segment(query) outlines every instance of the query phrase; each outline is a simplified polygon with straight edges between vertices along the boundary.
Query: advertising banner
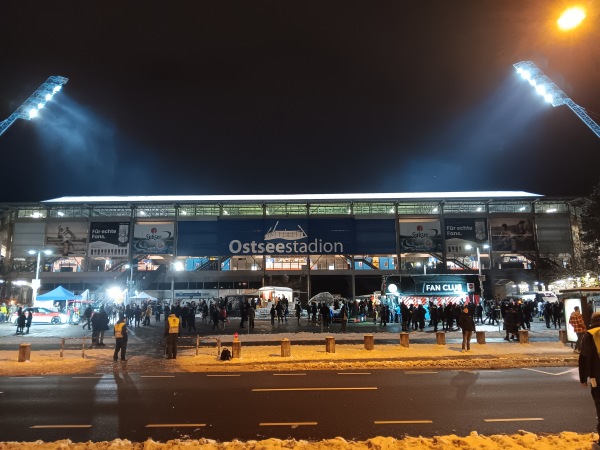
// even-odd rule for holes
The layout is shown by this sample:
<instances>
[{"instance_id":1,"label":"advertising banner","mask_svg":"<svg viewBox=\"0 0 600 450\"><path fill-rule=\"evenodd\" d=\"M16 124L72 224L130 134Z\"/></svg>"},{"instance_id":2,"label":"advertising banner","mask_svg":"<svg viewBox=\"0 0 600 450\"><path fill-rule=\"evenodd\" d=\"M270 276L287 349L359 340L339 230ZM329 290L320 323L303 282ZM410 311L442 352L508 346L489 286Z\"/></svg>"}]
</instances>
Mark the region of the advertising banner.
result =
<instances>
[{"instance_id":1,"label":"advertising banner","mask_svg":"<svg viewBox=\"0 0 600 450\"><path fill-rule=\"evenodd\" d=\"M87 223L83 222L48 222L46 229L46 247L52 247L56 248L56 253L65 257L70 256L85 256L87 245L87 236L88 234Z\"/></svg>"},{"instance_id":2,"label":"advertising banner","mask_svg":"<svg viewBox=\"0 0 600 450\"><path fill-rule=\"evenodd\" d=\"M141 222L135 224L134 231L132 252L136 255L155 254L174 254L174 222Z\"/></svg>"},{"instance_id":3,"label":"advertising banner","mask_svg":"<svg viewBox=\"0 0 600 450\"><path fill-rule=\"evenodd\" d=\"M177 255L182 256L265 255L344 254L395 254L395 220L319 219L296 218L298 219L253 219L249 220L221 219L217 221L178 221L178 232Z\"/></svg>"},{"instance_id":4,"label":"advertising banner","mask_svg":"<svg viewBox=\"0 0 600 450\"><path fill-rule=\"evenodd\" d=\"M422 220L400 220L400 251L403 253L425 253L442 252L443 248L443 243L442 234L440 230L440 222L437 220Z\"/></svg>"},{"instance_id":5,"label":"advertising banner","mask_svg":"<svg viewBox=\"0 0 600 450\"><path fill-rule=\"evenodd\" d=\"M495 253L499 251L506 252L521 252L534 251L535 247L533 227L533 223L532 219L525 217L511 218L495 218L490 220L492 244L492 249Z\"/></svg>"},{"instance_id":6,"label":"advertising banner","mask_svg":"<svg viewBox=\"0 0 600 450\"><path fill-rule=\"evenodd\" d=\"M458 239L465 242L475 244L482 244L488 242L487 221L483 218L474 218L459 219L451 218L444 221L445 236L445 240Z\"/></svg>"},{"instance_id":7,"label":"advertising banner","mask_svg":"<svg viewBox=\"0 0 600 450\"><path fill-rule=\"evenodd\" d=\"M129 244L130 240L129 231L130 226L129 222L91 222L90 227L88 251L89 256L125 257L129 257Z\"/></svg>"}]
</instances>

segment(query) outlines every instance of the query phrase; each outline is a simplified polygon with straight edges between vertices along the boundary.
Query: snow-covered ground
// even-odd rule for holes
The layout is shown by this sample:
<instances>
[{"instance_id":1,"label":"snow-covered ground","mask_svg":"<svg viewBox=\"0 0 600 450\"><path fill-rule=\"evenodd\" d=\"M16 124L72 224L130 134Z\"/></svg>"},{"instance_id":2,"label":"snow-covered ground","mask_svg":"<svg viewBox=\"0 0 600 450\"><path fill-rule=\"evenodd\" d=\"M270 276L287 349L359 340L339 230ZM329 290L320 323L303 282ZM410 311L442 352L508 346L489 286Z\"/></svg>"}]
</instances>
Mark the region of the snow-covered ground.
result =
<instances>
[{"instance_id":1,"label":"snow-covered ground","mask_svg":"<svg viewBox=\"0 0 600 450\"><path fill-rule=\"evenodd\" d=\"M503 343L471 344L472 351L461 353L460 344L452 343L444 346L433 344L411 344L409 348L393 345L375 344L374 350L366 350L362 344L343 343L341 335L334 353L326 353L324 340L310 345L294 345L293 341L314 340L314 335L295 334L282 336L272 336L266 345L247 345L255 338L264 341L265 337L241 336L241 357L226 362L218 360L214 342L206 341L200 346L197 356L195 348L181 349L177 360L165 360L152 357L133 345L126 363L118 363L118 369L133 372L203 371L294 370L336 369L364 367L373 368L404 368L421 369L433 367L470 370L480 368L486 369L543 365L576 365L576 356L570 347L559 342L538 342L529 344ZM450 435L431 438L407 437L400 439L379 436L365 441L349 441L339 438L315 442L273 439L243 442L236 441L223 443L207 440L179 440L162 443L149 440L137 444L123 440L93 443L74 443L69 441L20 443L10 442L0 443L0 450L53 449L91 450L112 449L141 449L145 450L174 449L240 449L268 450L273 449L385 449L438 450L461 449L484 450L515 449L562 449L566 450L593 449L592 441L599 439L596 434L580 434L568 432L542 436L524 432L510 436L502 435L483 436L475 433L464 437ZM42 374L104 373L113 372L112 348L86 349L84 359L81 348L66 349L60 358L60 351L37 350L33 341L30 362L17 362L17 345L14 351L0 351L0 376L24 376ZM290 357L282 357L280 343L281 338L288 338L292 341Z\"/></svg>"}]
</instances>

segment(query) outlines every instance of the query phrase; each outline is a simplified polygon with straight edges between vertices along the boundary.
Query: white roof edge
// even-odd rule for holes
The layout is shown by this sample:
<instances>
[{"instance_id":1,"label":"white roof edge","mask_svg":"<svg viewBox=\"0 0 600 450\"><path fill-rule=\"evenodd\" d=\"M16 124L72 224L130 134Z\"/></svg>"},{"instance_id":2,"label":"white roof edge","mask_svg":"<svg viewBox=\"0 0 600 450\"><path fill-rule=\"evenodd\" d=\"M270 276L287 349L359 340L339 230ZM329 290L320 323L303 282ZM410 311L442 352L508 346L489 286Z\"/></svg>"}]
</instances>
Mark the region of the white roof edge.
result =
<instances>
[{"instance_id":1,"label":"white roof edge","mask_svg":"<svg viewBox=\"0 0 600 450\"><path fill-rule=\"evenodd\" d=\"M539 198L543 195L519 191L466 191L464 192L436 192L392 193L365 193L343 194L287 194L265 195L258 194L242 195L169 195L147 196L68 196L42 201L42 203L140 203L163 202L178 203L203 201L216 202L239 201L293 201L308 200L312 201L325 200L416 200L425 199L429 200L452 199L488 199L511 198Z\"/></svg>"}]
</instances>

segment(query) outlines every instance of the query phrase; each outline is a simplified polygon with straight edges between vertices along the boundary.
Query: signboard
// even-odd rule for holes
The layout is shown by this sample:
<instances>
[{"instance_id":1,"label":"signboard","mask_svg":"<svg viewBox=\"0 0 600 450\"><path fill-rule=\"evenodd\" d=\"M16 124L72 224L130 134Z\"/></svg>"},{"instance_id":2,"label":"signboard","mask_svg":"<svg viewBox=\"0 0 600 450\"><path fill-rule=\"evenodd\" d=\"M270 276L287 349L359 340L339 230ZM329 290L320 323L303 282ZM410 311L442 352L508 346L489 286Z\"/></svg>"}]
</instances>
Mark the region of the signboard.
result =
<instances>
[{"instance_id":1,"label":"signboard","mask_svg":"<svg viewBox=\"0 0 600 450\"><path fill-rule=\"evenodd\" d=\"M130 240L129 231L130 226L129 222L91 222L90 227L88 251L89 256L125 257L129 257L129 244Z\"/></svg>"},{"instance_id":2,"label":"signboard","mask_svg":"<svg viewBox=\"0 0 600 450\"><path fill-rule=\"evenodd\" d=\"M463 283L443 282L422 282L423 290L423 294L432 295L440 295L459 294L463 294L465 291Z\"/></svg>"},{"instance_id":3,"label":"signboard","mask_svg":"<svg viewBox=\"0 0 600 450\"><path fill-rule=\"evenodd\" d=\"M442 252L443 248L443 244L442 235L440 231L440 222L436 220L429 221L425 220L400 220L400 251L403 253L423 253Z\"/></svg>"},{"instance_id":4,"label":"signboard","mask_svg":"<svg viewBox=\"0 0 600 450\"><path fill-rule=\"evenodd\" d=\"M153 254L174 254L174 222L143 222L135 224L133 240L133 248L132 252L136 255Z\"/></svg>"},{"instance_id":5,"label":"signboard","mask_svg":"<svg viewBox=\"0 0 600 450\"><path fill-rule=\"evenodd\" d=\"M469 242L475 245L485 243L488 241L487 225L487 220L483 218L467 219L459 219L451 218L444 221L445 240L456 239Z\"/></svg>"},{"instance_id":6,"label":"signboard","mask_svg":"<svg viewBox=\"0 0 600 450\"><path fill-rule=\"evenodd\" d=\"M535 246L533 228L534 227L532 219L525 217L519 217L515 218L495 218L490 220L491 231L492 249L495 252L508 252L531 251L535 251Z\"/></svg>"},{"instance_id":7,"label":"signboard","mask_svg":"<svg viewBox=\"0 0 600 450\"><path fill-rule=\"evenodd\" d=\"M395 253L395 221L391 219L317 219L298 218L294 219L252 219L248 220L224 219L216 221L178 221L177 255L182 256L266 255L287 255L328 254L338 255L345 254L371 254L378 255Z\"/></svg>"},{"instance_id":8,"label":"signboard","mask_svg":"<svg viewBox=\"0 0 600 450\"><path fill-rule=\"evenodd\" d=\"M83 222L48 222L46 230L46 247L52 247L56 248L56 253L63 256L85 256L87 245L87 223Z\"/></svg>"}]
</instances>

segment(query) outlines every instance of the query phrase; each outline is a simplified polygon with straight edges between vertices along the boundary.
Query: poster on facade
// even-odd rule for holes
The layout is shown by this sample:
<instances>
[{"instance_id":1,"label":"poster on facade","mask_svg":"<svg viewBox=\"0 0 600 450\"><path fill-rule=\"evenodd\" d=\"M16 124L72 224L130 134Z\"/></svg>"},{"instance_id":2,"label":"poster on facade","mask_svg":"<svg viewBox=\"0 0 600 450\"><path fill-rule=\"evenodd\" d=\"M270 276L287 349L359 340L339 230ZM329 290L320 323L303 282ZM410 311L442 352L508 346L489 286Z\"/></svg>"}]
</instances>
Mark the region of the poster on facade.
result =
<instances>
[{"instance_id":1,"label":"poster on facade","mask_svg":"<svg viewBox=\"0 0 600 450\"><path fill-rule=\"evenodd\" d=\"M492 246L492 250L496 252L500 251L505 252L523 252L535 250L534 233L534 225L532 219L525 217L511 218L494 218L490 220Z\"/></svg>"},{"instance_id":2,"label":"poster on facade","mask_svg":"<svg viewBox=\"0 0 600 450\"><path fill-rule=\"evenodd\" d=\"M174 254L174 222L141 222L135 224L132 250L135 255L156 254Z\"/></svg>"},{"instance_id":3,"label":"poster on facade","mask_svg":"<svg viewBox=\"0 0 600 450\"><path fill-rule=\"evenodd\" d=\"M89 256L124 257L129 257L129 244L130 240L129 231L129 222L91 222L90 227L88 253Z\"/></svg>"},{"instance_id":4,"label":"poster on facade","mask_svg":"<svg viewBox=\"0 0 600 450\"><path fill-rule=\"evenodd\" d=\"M418 253L423 252L427 253L438 252L442 252L443 248L443 242L440 224L439 220L433 220L429 221L420 219L414 220L406 219L408 220L400 220L400 251L403 253Z\"/></svg>"},{"instance_id":5,"label":"poster on facade","mask_svg":"<svg viewBox=\"0 0 600 450\"><path fill-rule=\"evenodd\" d=\"M85 256L87 245L87 236L88 234L87 223L83 222L48 222L46 229L46 247L50 249L54 248L57 255L68 256Z\"/></svg>"},{"instance_id":6,"label":"poster on facade","mask_svg":"<svg viewBox=\"0 0 600 450\"><path fill-rule=\"evenodd\" d=\"M458 219L453 218L445 220L444 224L445 238L447 245L459 245L464 248L465 245L471 245L474 247L488 242L487 222L485 218L472 218Z\"/></svg>"}]
</instances>

